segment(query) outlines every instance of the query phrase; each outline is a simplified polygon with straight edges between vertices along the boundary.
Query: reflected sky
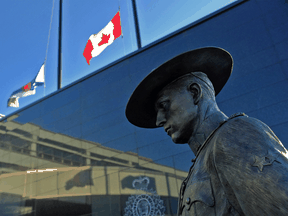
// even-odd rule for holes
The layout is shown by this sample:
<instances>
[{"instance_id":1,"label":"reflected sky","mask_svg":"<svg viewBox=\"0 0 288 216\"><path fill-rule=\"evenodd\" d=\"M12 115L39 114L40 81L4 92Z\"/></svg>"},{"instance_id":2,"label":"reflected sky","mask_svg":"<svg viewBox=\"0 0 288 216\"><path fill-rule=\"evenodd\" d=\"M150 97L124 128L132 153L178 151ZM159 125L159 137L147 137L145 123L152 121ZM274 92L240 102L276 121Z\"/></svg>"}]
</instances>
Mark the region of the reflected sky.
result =
<instances>
[{"instance_id":1,"label":"reflected sky","mask_svg":"<svg viewBox=\"0 0 288 216\"><path fill-rule=\"evenodd\" d=\"M154 1L150 0L137 0L137 10L139 18L139 24L141 37L142 47L148 44L193 22L220 9L225 6L237 1L238 0L204 0L200 1L196 0L180 0L176 1L170 0L158 0Z\"/></svg>"}]
</instances>

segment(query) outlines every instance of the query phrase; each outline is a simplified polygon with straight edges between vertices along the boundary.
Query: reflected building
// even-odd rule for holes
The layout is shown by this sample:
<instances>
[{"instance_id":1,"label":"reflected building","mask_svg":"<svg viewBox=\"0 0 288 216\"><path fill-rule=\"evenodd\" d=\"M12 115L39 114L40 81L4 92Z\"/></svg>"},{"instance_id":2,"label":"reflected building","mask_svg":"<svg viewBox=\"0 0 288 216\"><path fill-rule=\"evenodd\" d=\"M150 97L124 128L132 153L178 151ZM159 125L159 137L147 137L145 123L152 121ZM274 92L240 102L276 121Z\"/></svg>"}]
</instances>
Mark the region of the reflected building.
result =
<instances>
[{"instance_id":1,"label":"reflected building","mask_svg":"<svg viewBox=\"0 0 288 216\"><path fill-rule=\"evenodd\" d=\"M236 1L153 42L149 39L149 44L113 62L53 93L5 117L0 120L0 215L15 215L36 216L55 215L100 216L177 215L177 203L181 182L187 175L194 156L188 145L175 145L163 129L146 129L138 128L129 123L125 116L125 108L131 94L136 87L152 70L168 60L184 52L206 46L214 46L224 48L233 56L234 62L232 75L216 100L220 109L229 116L237 112L243 112L264 122L271 128L287 148L288 132L288 96L287 73L288 59L287 51L288 43L288 9L283 0L252 0L248 1ZM105 56L105 52L117 45L116 41L98 56L93 59L95 66ZM140 26L146 26L142 9L139 19ZM172 16L171 10L178 10L175 5L167 11ZM125 39L125 26L123 25Z\"/></svg>"},{"instance_id":2,"label":"reflected building","mask_svg":"<svg viewBox=\"0 0 288 216\"><path fill-rule=\"evenodd\" d=\"M133 211L142 211L151 212L153 208L166 215L174 215L176 211L179 187L188 172L181 170L176 170L172 167L154 162L149 158L140 156L134 152L125 152L104 146L99 143L76 138L60 133L56 134L37 125L32 123L21 124L13 120L18 115L9 117L6 122L0 122L0 150L1 158L0 162L1 172L0 179L1 205L2 213L7 214L36 215L83 215L87 214L110 215L121 212L121 215L133 215ZM158 199L159 205L153 206ZM139 207L133 210L135 203ZM172 203L174 209L169 208Z\"/></svg>"}]
</instances>

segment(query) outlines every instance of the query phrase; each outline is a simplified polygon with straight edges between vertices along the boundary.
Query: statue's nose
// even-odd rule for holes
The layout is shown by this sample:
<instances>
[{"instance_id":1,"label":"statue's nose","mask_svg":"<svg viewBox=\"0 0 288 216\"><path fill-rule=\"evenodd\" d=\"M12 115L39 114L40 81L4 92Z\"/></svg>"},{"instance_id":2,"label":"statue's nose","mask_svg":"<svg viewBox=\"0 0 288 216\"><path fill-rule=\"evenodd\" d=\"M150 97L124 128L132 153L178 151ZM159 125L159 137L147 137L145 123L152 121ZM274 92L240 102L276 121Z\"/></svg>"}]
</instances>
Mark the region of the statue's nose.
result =
<instances>
[{"instance_id":1,"label":"statue's nose","mask_svg":"<svg viewBox=\"0 0 288 216\"><path fill-rule=\"evenodd\" d=\"M166 121L165 114L162 112L157 111L159 112L157 112L156 125L158 127L163 127Z\"/></svg>"}]
</instances>

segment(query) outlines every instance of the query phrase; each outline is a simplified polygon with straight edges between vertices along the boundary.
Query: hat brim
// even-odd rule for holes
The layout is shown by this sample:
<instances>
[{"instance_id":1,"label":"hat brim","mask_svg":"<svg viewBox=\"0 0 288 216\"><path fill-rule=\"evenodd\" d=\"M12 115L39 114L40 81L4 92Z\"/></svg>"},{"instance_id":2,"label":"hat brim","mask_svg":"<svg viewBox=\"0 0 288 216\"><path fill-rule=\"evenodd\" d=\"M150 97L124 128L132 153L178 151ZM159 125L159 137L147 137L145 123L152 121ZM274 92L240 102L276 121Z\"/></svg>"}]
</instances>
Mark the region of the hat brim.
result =
<instances>
[{"instance_id":1,"label":"hat brim","mask_svg":"<svg viewBox=\"0 0 288 216\"><path fill-rule=\"evenodd\" d=\"M229 78L232 71L233 63L232 57L228 52L223 49L215 47L206 47L204 48L197 49L183 53L169 60L161 65L146 76L133 92L126 106L126 116L130 123L134 124L136 126L144 128L156 128L156 113L154 108L154 104L156 100L157 93L163 89L168 84L179 77L191 72L202 72L206 74L212 83L215 91L215 96L219 93L226 83Z\"/></svg>"}]
</instances>

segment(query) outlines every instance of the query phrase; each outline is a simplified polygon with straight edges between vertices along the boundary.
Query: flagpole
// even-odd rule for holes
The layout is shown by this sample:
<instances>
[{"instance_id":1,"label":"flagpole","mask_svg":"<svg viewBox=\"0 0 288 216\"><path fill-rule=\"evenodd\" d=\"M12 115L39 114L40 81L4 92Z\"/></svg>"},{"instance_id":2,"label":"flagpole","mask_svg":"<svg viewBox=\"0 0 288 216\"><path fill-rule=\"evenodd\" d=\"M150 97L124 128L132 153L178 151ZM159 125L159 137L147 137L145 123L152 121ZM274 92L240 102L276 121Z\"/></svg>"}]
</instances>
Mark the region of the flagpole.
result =
<instances>
[{"instance_id":1,"label":"flagpole","mask_svg":"<svg viewBox=\"0 0 288 216\"><path fill-rule=\"evenodd\" d=\"M137 12L135 0L132 0L132 4L133 8L134 19L136 34L138 49L142 48L141 47L141 41L139 27Z\"/></svg>"},{"instance_id":2,"label":"flagpole","mask_svg":"<svg viewBox=\"0 0 288 216\"><path fill-rule=\"evenodd\" d=\"M61 0L59 0L59 24L58 31L59 29L58 48L58 82L57 89L59 90L61 88L62 76L62 43L61 45L62 37L62 7L63 1Z\"/></svg>"}]
</instances>

